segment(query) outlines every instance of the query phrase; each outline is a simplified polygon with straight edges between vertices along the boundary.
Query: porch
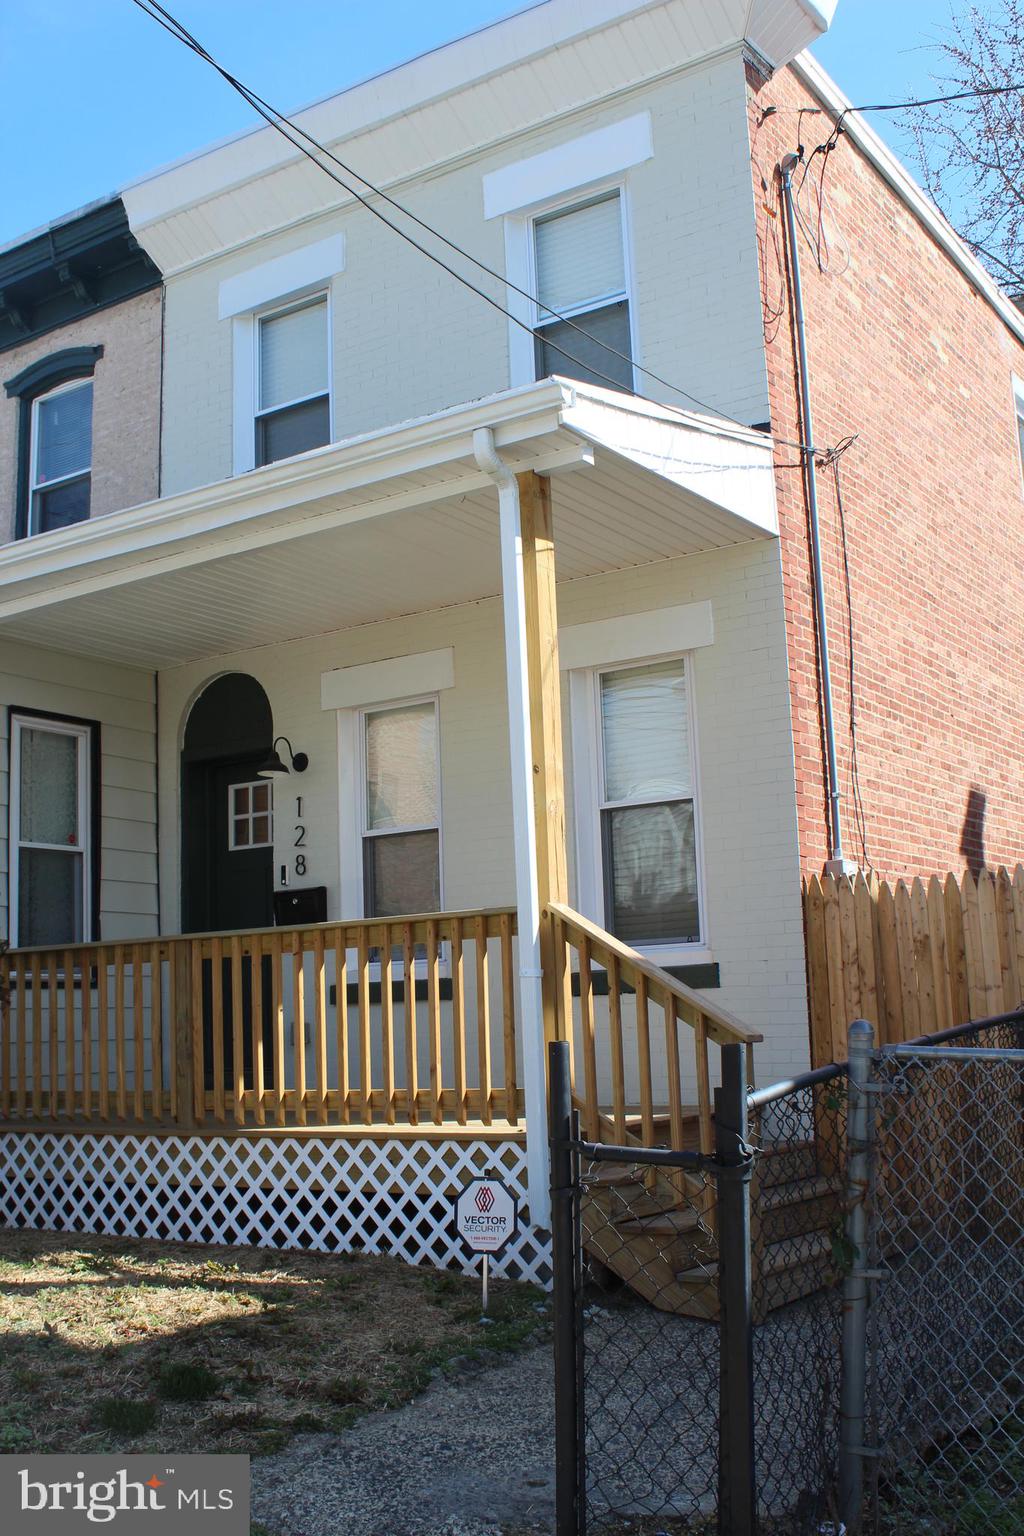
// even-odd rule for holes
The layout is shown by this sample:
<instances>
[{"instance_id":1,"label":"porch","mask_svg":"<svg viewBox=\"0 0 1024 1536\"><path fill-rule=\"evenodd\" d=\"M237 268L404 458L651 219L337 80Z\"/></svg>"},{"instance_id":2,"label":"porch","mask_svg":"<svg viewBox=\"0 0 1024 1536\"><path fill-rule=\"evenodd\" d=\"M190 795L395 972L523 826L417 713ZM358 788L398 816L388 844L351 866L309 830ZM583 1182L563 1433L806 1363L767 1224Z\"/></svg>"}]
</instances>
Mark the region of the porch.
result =
<instances>
[{"instance_id":1,"label":"porch","mask_svg":"<svg viewBox=\"0 0 1024 1536\"><path fill-rule=\"evenodd\" d=\"M40 705L27 684L10 703L85 717L70 689L94 687L104 817L115 827L118 869L144 870L148 832L117 820L144 776L109 759L100 744L128 734L109 701L153 685L150 744L132 714L132 749L152 763L158 821L151 897L138 878L119 906L99 879L95 912L73 942L17 947L2 960L9 996L0 1018L0 1141L6 1187L25 1190L19 1219L55 1221L62 1210L118 1210L123 1187L157 1230L220 1233L219 1240L335 1241L400 1230L403 1251L452 1261L446 1194L472 1173L503 1169L521 1196L536 1271L548 1217L545 1043L561 1037L573 1042L576 1100L588 1136L625 1143L711 1146L718 1046L751 1048L767 1034L771 1074L806 1064L793 785L782 770L791 747L770 440L758 433L606 392L551 380L0 551L0 636L49 657ZM633 947L607 931L595 763L599 669L674 657L672 684L705 717L702 740L683 718L666 762L656 732L639 801L684 800L685 900L669 907L660 942ZM267 874L280 892L318 889L327 917L293 927L241 920L194 921L186 864L211 838L186 795L197 701L229 675L251 679L267 717L251 742L228 713L221 721L251 779L282 735L309 759L263 840ZM355 820L367 747L357 734L362 712L429 696L440 743L433 806L436 911L382 916L367 876L369 822ZM758 881L749 879L750 840L761 838Z\"/></svg>"}]
</instances>

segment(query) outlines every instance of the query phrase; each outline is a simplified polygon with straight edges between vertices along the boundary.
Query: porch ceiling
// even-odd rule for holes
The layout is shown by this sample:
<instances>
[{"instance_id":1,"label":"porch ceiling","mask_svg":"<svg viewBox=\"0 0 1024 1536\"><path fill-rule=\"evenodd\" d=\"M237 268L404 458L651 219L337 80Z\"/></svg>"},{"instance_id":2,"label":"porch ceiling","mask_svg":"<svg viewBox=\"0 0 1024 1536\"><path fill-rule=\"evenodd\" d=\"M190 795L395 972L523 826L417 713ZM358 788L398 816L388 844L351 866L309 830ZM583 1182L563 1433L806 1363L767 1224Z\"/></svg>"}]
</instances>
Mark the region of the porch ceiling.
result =
<instances>
[{"instance_id":1,"label":"porch ceiling","mask_svg":"<svg viewBox=\"0 0 1024 1536\"><path fill-rule=\"evenodd\" d=\"M713 418L682 413L607 391L549 380L191 492L0 549L0 636L151 669L496 595L500 589L496 491L473 458L473 431L487 425L509 469L551 473L558 577L567 580L769 536L776 531L771 439Z\"/></svg>"}]
</instances>

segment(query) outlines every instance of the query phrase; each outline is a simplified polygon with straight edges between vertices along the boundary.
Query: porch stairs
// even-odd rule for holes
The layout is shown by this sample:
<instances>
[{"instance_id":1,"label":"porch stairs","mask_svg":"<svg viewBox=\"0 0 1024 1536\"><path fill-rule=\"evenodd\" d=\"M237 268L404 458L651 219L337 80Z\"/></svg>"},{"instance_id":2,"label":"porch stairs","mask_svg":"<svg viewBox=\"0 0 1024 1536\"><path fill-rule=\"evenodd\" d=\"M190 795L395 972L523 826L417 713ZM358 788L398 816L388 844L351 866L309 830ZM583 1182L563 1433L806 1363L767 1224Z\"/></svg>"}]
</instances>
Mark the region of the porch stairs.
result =
<instances>
[{"instance_id":1,"label":"porch stairs","mask_svg":"<svg viewBox=\"0 0 1024 1536\"><path fill-rule=\"evenodd\" d=\"M718 1251L713 1207L707 1205L705 1186L691 1175L620 1164L585 1173L581 1217L584 1250L635 1292L660 1310L709 1321L718 1317ZM752 1262L755 1320L823 1288L834 1264L832 1235L841 1209L842 1188L839 1176L821 1171L813 1141L777 1152L768 1149L759 1155L751 1187ZM688 1117L688 1129L696 1133L696 1117Z\"/></svg>"}]
</instances>

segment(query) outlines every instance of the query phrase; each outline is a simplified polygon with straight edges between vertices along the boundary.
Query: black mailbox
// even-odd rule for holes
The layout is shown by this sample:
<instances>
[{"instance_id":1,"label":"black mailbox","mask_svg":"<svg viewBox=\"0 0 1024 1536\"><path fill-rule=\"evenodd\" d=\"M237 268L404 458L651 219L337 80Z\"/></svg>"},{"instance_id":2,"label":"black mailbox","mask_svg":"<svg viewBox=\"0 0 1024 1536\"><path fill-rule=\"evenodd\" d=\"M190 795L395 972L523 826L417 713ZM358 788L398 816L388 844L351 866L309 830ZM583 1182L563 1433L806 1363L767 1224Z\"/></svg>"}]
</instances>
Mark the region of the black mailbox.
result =
<instances>
[{"instance_id":1,"label":"black mailbox","mask_svg":"<svg viewBox=\"0 0 1024 1536\"><path fill-rule=\"evenodd\" d=\"M274 926L295 926L303 924L325 922L327 918L327 893L325 885L292 890L286 889L275 891L273 897Z\"/></svg>"}]
</instances>

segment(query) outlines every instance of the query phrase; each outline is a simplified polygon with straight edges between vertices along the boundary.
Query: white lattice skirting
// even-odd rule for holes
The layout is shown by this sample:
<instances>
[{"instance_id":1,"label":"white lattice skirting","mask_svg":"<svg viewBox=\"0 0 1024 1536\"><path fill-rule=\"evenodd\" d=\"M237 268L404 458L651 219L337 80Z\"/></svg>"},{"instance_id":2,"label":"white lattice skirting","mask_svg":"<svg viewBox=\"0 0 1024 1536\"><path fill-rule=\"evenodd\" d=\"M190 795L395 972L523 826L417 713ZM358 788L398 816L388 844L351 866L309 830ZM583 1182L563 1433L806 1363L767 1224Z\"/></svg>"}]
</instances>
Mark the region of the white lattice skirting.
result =
<instances>
[{"instance_id":1,"label":"white lattice skirting","mask_svg":"<svg viewBox=\"0 0 1024 1536\"><path fill-rule=\"evenodd\" d=\"M505 1178L519 1198L520 1229L516 1239L492 1263L492 1274L548 1285L550 1277L550 1238L531 1226L526 1201L526 1146L520 1141L284 1137L190 1138L20 1132L0 1135L0 1221L7 1227L86 1232L202 1243L391 1254L411 1263L472 1271L479 1263L464 1252L452 1229L452 1201L469 1179L483 1175Z\"/></svg>"}]
</instances>

